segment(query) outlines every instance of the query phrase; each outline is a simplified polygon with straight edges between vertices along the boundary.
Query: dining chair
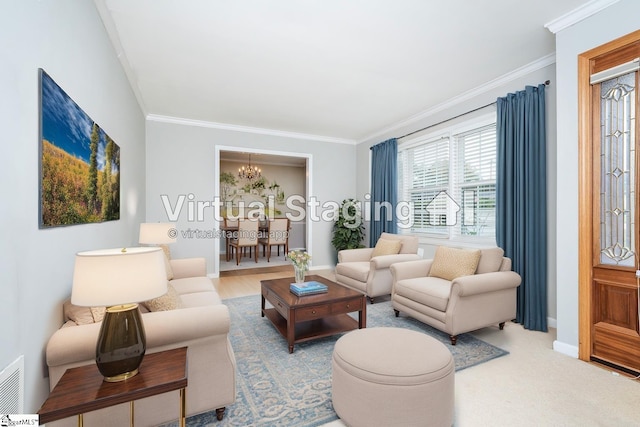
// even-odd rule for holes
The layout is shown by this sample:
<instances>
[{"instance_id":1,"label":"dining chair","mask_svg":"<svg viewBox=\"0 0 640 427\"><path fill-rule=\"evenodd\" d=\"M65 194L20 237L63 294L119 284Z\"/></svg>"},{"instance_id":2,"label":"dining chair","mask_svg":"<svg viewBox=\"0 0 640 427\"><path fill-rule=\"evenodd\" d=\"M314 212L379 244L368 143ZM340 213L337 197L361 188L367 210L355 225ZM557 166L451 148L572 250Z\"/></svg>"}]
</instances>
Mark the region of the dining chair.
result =
<instances>
[{"instance_id":1,"label":"dining chair","mask_svg":"<svg viewBox=\"0 0 640 427\"><path fill-rule=\"evenodd\" d=\"M288 253L289 219L287 218L275 218L269 220L269 227L266 236L267 237L259 238L258 243L263 247L263 256L265 256L265 249L267 260L269 263L271 252L271 246L277 246L278 255L280 255L280 246L284 246L284 253Z\"/></svg>"},{"instance_id":2,"label":"dining chair","mask_svg":"<svg viewBox=\"0 0 640 427\"><path fill-rule=\"evenodd\" d=\"M227 217L223 217L223 229L225 241L225 246L226 262L230 261L230 243L233 237L237 236L238 224L238 218L231 219Z\"/></svg>"},{"instance_id":3,"label":"dining chair","mask_svg":"<svg viewBox=\"0 0 640 427\"><path fill-rule=\"evenodd\" d=\"M256 264L258 261L257 257L258 253L258 244L259 222L254 219L238 219L238 227L237 236L229 241L229 246L233 257L233 252L235 249L236 264L239 265L243 250L249 247L251 255L251 250L255 249L254 253L254 257Z\"/></svg>"}]
</instances>

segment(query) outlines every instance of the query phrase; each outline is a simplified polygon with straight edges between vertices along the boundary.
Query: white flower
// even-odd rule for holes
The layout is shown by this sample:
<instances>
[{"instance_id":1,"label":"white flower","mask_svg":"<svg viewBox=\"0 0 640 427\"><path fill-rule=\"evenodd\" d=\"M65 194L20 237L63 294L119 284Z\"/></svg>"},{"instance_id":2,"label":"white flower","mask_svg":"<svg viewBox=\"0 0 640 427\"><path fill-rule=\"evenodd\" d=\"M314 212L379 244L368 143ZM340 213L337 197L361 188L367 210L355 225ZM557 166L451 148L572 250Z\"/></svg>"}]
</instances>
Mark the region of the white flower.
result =
<instances>
[{"instance_id":1,"label":"white flower","mask_svg":"<svg viewBox=\"0 0 640 427\"><path fill-rule=\"evenodd\" d=\"M304 269L305 271L308 270L308 263L311 257L307 252L299 250L293 250L287 253L287 257L291 260L295 267Z\"/></svg>"}]
</instances>

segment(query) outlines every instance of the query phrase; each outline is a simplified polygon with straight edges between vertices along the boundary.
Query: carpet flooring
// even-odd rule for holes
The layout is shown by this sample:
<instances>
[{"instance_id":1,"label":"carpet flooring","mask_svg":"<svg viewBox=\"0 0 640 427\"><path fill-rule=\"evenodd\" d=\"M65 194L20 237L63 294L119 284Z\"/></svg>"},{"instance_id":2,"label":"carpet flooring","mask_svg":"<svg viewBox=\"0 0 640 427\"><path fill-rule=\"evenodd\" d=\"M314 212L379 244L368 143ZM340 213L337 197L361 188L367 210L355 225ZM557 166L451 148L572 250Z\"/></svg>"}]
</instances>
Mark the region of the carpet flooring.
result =
<instances>
[{"instance_id":1,"label":"carpet flooring","mask_svg":"<svg viewBox=\"0 0 640 427\"><path fill-rule=\"evenodd\" d=\"M303 426L310 427L319 426L337 419L331 403L331 356L335 342L341 335L296 344L293 354L289 354L286 341L266 318L260 316L260 295L228 299L223 302L229 307L231 318L230 338L237 362L237 401L228 407L224 419L219 423L215 418L215 411L189 417L186 422L189 427L265 426L299 427ZM396 319L389 300L367 305L367 327L385 326L406 328L426 333L444 343L453 353L456 372L509 353L468 334L459 335L456 346L451 346L447 335L411 318L401 316ZM167 427L177 425L171 422Z\"/></svg>"}]
</instances>

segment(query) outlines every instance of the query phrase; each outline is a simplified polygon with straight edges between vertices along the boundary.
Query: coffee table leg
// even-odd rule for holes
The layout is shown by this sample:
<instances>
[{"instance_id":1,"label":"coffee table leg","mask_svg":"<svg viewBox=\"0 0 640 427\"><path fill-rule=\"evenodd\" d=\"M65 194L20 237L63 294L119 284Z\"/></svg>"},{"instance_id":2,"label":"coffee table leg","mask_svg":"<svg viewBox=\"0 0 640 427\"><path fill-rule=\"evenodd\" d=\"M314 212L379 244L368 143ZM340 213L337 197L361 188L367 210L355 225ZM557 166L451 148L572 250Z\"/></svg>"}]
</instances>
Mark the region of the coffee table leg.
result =
<instances>
[{"instance_id":1,"label":"coffee table leg","mask_svg":"<svg viewBox=\"0 0 640 427\"><path fill-rule=\"evenodd\" d=\"M293 353L295 338L295 310L290 309L287 321L287 339L289 351L290 354Z\"/></svg>"},{"instance_id":2,"label":"coffee table leg","mask_svg":"<svg viewBox=\"0 0 640 427\"><path fill-rule=\"evenodd\" d=\"M264 317L265 315L264 311L265 309L265 297L263 293L261 296L261 317Z\"/></svg>"},{"instance_id":3,"label":"coffee table leg","mask_svg":"<svg viewBox=\"0 0 640 427\"><path fill-rule=\"evenodd\" d=\"M362 304L362 308L359 312L359 329L366 328L366 307L367 303L366 298L365 298Z\"/></svg>"}]
</instances>

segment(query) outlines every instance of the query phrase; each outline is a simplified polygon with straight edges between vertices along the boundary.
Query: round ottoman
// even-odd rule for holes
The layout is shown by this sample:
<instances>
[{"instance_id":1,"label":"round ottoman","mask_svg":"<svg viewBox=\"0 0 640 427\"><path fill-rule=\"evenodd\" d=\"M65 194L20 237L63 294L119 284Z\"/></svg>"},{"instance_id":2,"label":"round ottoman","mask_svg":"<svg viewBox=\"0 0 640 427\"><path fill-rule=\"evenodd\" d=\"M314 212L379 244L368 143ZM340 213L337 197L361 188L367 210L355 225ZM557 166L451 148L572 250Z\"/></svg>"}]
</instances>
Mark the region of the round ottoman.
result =
<instances>
[{"instance_id":1,"label":"round ottoman","mask_svg":"<svg viewBox=\"0 0 640 427\"><path fill-rule=\"evenodd\" d=\"M350 427L365 426L452 426L454 413L454 363L452 355L445 345L423 333L400 328L377 327L355 330L344 335L336 341L332 359L332 397L334 409L342 421Z\"/></svg>"}]
</instances>

